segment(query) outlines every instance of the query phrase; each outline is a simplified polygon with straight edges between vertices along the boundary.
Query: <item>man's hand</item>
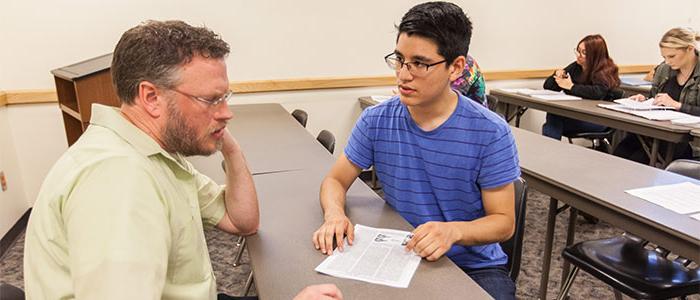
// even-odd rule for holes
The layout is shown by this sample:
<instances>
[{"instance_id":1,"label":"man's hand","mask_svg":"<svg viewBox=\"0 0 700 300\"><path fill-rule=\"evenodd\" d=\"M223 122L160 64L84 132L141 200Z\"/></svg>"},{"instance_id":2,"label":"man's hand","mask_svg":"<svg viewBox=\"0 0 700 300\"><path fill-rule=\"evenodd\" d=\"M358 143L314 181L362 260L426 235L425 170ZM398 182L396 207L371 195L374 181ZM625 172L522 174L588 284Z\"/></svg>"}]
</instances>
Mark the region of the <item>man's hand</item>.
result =
<instances>
[{"instance_id":1,"label":"man's hand","mask_svg":"<svg viewBox=\"0 0 700 300\"><path fill-rule=\"evenodd\" d=\"M354 238L354 227L347 216L338 214L325 216L325 220L321 227L313 233L312 241L316 249L321 251L324 254L331 255L333 251L333 239L335 235L336 242L340 251L343 251L343 237L346 235L348 239L348 244L352 246Z\"/></svg>"},{"instance_id":2,"label":"man's hand","mask_svg":"<svg viewBox=\"0 0 700 300\"><path fill-rule=\"evenodd\" d=\"M333 299L342 300L343 298L341 291L333 284L321 284L317 285L313 285L305 287L298 295L294 297L294 300L314 300L318 299L327 300Z\"/></svg>"},{"instance_id":3,"label":"man's hand","mask_svg":"<svg viewBox=\"0 0 700 300\"><path fill-rule=\"evenodd\" d=\"M229 131L227 127L224 131L224 132L221 144L220 151L224 154L231 153L235 153L241 151L240 145L239 145L237 141L232 135Z\"/></svg>"},{"instance_id":4,"label":"man's hand","mask_svg":"<svg viewBox=\"0 0 700 300\"><path fill-rule=\"evenodd\" d=\"M460 239L460 234L457 228L452 224L448 222L427 222L417 227L413 232L413 237L406 246L407 250L412 251L429 261L435 261L444 255L450 249L452 245Z\"/></svg>"}]
</instances>

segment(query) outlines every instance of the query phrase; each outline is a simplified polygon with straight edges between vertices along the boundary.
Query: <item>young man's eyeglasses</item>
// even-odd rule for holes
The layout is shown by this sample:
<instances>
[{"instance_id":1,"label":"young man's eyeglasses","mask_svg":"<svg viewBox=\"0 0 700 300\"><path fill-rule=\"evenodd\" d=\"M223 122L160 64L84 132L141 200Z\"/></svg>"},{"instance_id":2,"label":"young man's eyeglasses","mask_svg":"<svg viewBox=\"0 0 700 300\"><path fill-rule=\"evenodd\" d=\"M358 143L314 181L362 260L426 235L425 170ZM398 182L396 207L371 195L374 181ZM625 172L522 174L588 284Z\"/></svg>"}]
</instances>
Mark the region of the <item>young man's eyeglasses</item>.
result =
<instances>
[{"instance_id":1,"label":"young man's eyeglasses","mask_svg":"<svg viewBox=\"0 0 700 300\"><path fill-rule=\"evenodd\" d=\"M223 95L220 97L213 99L208 99L186 93L173 88L171 90L176 92L180 94L195 100L205 103L210 106L215 106L223 102L227 102L233 94L233 91L229 90Z\"/></svg>"},{"instance_id":2,"label":"young man's eyeglasses","mask_svg":"<svg viewBox=\"0 0 700 300\"><path fill-rule=\"evenodd\" d=\"M385 61L390 68L395 71L398 72L403 68L404 64L411 75L418 76L423 76L427 74L430 67L447 62L444 60L430 64L419 62L405 62L403 58L398 57L395 53L390 53L384 57Z\"/></svg>"}]
</instances>

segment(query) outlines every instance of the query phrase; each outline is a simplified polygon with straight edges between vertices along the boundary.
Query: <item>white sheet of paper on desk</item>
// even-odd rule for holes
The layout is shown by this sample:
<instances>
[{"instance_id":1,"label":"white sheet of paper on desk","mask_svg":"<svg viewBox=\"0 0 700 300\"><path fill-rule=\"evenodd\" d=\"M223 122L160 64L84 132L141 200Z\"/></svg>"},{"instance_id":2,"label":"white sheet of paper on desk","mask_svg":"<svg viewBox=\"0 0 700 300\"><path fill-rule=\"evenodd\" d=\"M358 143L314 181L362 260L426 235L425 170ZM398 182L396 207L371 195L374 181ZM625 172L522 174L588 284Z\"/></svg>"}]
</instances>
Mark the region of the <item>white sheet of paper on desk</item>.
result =
<instances>
[{"instance_id":1,"label":"white sheet of paper on desk","mask_svg":"<svg viewBox=\"0 0 700 300\"><path fill-rule=\"evenodd\" d=\"M550 101L563 100L581 100L582 98L580 97L569 95L562 93L557 93L555 94L546 94L540 95L536 94L531 96L534 98Z\"/></svg>"},{"instance_id":2,"label":"white sheet of paper on desk","mask_svg":"<svg viewBox=\"0 0 700 300\"><path fill-rule=\"evenodd\" d=\"M374 96L370 96L372 100L376 101L381 103L382 102L390 99L394 97L390 96L374 95L373 95Z\"/></svg>"},{"instance_id":3,"label":"white sheet of paper on desk","mask_svg":"<svg viewBox=\"0 0 700 300\"><path fill-rule=\"evenodd\" d=\"M672 125L673 124L686 126L695 127L700 127L700 117L694 116L690 116L686 118L671 120Z\"/></svg>"},{"instance_id":4,"label":"white sheet of paper on desk","mask_svg":"<svg viewBox=\"0 0 700 300\"><path fill-rule=\"evenodd\" d=\"M626 108L637 110L667 110L672 108L665 106L653 105L654 99L650 98L644 101L639 101L633 100L629 98L618 99L614 100L614 102L622 105Z\"/></svg>"},{"instance_id":5,"label":"white sheet of paper on desk","mask_svg":"<svg viewBox=\"0 0 700 300\"><path fill-rule=\"evenodd\" d=\"M673 184L628 190L624 191L632 195L656 204L681 214L686 214L700 212L700 185L697 185L690 182L683 182L685 183Z\"/></svg>"},{"instance_id":6,"label":"white sheet of paper on desk","mask_svg":"<svg viewBox=\"0 0 700 300\"><path fill-rule=\"evenodd\" d=\"M558 92L550 90L541 89L519 88L508 88L506 89L501 89L504 91L511 93L515 93L523 95L531 96L536 95L554 95L563 94L560 92Z\"/></svg>"},{"instance_id":7,"label":"white sheet of paper on desk","mask_svg":"<svg viewBox=\"0 0 700 300\"><path fill-rule=\"evenodd\" d=\"M700 213L695 214L691 215L691 218L693 218L700 221Z\"/></svg>"},{"instance_id":8,"label":"white sheet of paper on desk","mask_svg":"<svg viewBox=\"0 0 700 300\"><path fill-rule=\"evenodd\" d=\"M673 110L638 110L630 109L621 104L599 104L596 106L612 110L630 114L645 118L650 120L665 121L680 119L691 117L691 115L680 112Z\"/></svg>"},{"instance_id":9,"label":"white sheet of paper on desk","mask_svg":"<svg viewBox=\"0 0 700 300\"><path fill-rule=\"evenodd\" d=\"M322 273L337 277L357 280L401 288L407 288L422 258L413 252L406 252L405 245L411 237L411 232L390 229L374 228L357 224L355 228L355 237L352 246L348 246L346 240L343 253L336 248L332 255L325 259L315 270Z\"/></svg>"}]
</instances>

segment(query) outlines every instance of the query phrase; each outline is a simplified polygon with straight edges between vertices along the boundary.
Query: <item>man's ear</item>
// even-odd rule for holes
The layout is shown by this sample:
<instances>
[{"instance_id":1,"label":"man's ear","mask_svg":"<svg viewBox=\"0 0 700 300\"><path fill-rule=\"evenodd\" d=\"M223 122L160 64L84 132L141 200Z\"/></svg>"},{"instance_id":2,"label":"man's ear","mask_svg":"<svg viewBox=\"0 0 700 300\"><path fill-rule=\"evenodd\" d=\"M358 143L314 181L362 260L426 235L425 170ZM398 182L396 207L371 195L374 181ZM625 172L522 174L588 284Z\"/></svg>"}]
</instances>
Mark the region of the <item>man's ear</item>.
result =
<instances>
[{"instance_id":1,"label":"man's ear","mask_svg":"<svg viewBox=\"0 0 700 300\"><path fill-rule=\"evenodd\" d=\"M465 56L458 56L452 63L450 66L450 82L454 81L459 78L462 74L464 70L466 64L466 60Z\"/></svg>"},{"instance_id":2,"label":"man's ear","mask_svg":"<svg viewBox=\"0 0 700 300\"><path fill-rule=\"evenodd\" d=\"M139 83L136 104L141 106L150 116L154 118L158 118L165 113L165 102L162 98L162 91L158 89L158 87L152 83L147 81L143 81Z\"/></svg>"}]
</instances>

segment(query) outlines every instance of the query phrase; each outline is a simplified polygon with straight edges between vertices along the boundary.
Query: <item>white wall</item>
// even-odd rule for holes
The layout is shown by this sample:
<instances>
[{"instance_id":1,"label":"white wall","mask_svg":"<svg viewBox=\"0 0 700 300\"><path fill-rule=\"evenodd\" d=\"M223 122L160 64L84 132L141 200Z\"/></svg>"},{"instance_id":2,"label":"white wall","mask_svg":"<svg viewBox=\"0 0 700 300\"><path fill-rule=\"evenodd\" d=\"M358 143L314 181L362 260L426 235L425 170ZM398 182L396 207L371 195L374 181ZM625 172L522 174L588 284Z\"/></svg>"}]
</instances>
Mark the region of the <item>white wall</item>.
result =
<instances>
[{"instance_id":1,"label":"white wall","mask_svg":"<svg viewBox=\"0 0 700 300\"><path fill-rule=\"evenodd\" d=\"M0 237L4 236L7 231L11 228L22 214L30 207L24 187L23 181L14 146L7 115L7 108L0 106L0 171L3 171L6 177L8 190L4 191L0 190Z\"/></svg>"},{"instance_id":2,"label":"white wall","mask_svg":"<svg viewBox=\"0 0 700 300\"><path fill-rule=\"evenodd\" d=\"M213 0L204 2L178 0L164 1L111 0L101 1L77 0L50 1L28 0L4 0L0 5L0 87L7 90L54 88L50 70L111 51L123 31L147 19L181 19L193 24L206 24L231 44L232 52L228 59L230 79L235 81L334 76L391 75L381 58L393 50L395 35L394 26L411 6L422 1L324 1L320 0L288 1ZM585 34L601 32L607 39L612 55L618 64L655 64L661 60L656 44L663 32L674 26L691 26L700 30L700 1L680 0L662 2L623 0L615 1L593 0L582 2L549 0L515 1L464 0L454 2L463 7L474 23L471 53L485 70L502 70L548 68L565 65L572 61L574 44ZM34 199L45 174L66 147L60 112L55 104L14 105L0 111L0 169L4 169L11 184L12 194L0 193L0 234L4 234L8 227ZM381 87L238 95L233 103L280 102L289 110L302 107L310 114L308 129L313 135L326 128L336 135L341 150L360 110L356 100L359 95L388 94L390 87ZM542 115L530 111L522 126L538 132ZM517 84L539 87L540 81L487 82L489 88Z\"/></svg>"}]
</instances>

